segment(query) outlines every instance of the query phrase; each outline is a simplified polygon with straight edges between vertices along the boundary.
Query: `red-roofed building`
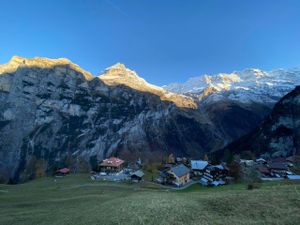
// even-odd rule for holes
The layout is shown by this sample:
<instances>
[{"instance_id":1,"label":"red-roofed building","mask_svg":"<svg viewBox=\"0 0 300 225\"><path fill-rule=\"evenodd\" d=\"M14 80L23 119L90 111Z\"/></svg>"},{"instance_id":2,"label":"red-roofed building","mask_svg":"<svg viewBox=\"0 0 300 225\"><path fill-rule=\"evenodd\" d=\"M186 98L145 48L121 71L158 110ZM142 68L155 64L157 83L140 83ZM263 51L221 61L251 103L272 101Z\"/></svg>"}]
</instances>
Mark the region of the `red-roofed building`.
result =
<instances>
[{"instance_id":1,"label":"red-roofed building","mask_svg":"<svg viewBox=\"0 0 300 225\"><path fill-rule=\"evenodd\" d=\"M261 173L261 175L266 177L271 176L271 172L269 168L265 167L261 167L256 169Z\"/></svg>"},{"instance_id":2,"label":"red-roofed building","mask_svg":"<svg viewBox=\"0 0 300 225\"><path fill-rule=\"evenodd\" d=\"M56 171L56 175L59 175L63 176L70 173L70 169L68 168L62 168Z\"/></svg>"},{"instance_id":3,"label":"red-roofed building","mask_svg":"<svg viewBox=\"0 0 300 225\"><path fill-rule=\"evenodd\" d=\"M101 171L108 172L117 172L121 170L123 168L124 160L115 157L111 157L107 159L106 159L101 162L99 166Z\"/></svg>"}]
</instances>

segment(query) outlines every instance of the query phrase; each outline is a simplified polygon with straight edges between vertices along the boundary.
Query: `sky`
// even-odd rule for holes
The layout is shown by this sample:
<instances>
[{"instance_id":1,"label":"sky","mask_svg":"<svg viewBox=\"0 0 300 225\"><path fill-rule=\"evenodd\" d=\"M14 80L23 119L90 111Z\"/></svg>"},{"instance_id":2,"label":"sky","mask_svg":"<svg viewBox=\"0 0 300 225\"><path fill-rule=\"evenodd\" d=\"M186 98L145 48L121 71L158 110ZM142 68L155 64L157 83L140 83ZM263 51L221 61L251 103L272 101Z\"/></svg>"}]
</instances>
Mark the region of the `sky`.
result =
<instances>
[{"instance_id":1,"label":"sky","mask_svg":"<svg viewBox=\"0 0 300 225\"><path fill-rule=\"evenodd\" d=\"M6 63L14 55L26 57L33 57L40 56L52 58L68 58L86 70L98 75L106 68L118 62L123 63L148 81L158 85L186 81L189 77L222 72L230 72L247 68L260 68L266 70L270 70L278 68L292 68L300 65L300 1L294 0L123 0L0 0L0 25L1 29L0 38L0 64Z\"/></svg>"}]
</instances>

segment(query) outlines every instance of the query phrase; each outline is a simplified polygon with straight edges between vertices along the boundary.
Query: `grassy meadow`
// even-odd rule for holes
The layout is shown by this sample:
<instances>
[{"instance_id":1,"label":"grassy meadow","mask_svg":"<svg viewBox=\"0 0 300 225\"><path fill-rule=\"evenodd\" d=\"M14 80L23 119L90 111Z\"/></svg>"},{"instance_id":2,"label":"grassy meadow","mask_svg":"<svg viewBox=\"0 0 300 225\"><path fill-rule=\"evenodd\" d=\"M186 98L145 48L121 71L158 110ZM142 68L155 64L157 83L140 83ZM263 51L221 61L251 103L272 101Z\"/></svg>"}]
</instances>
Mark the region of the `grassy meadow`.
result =
<instances>
[{"instance_id":1,"label":"grassy meadow","mask_svg":"<svg viewBox=\"0 0 300 225\"><path fill-rule=\"evenodd\" d=\"M61 179L47 178L38 179L24 184L14 185L0 185L0 225L47 225L52 224L59 225L134 224L161 224L165 225L188 224L229 224L288 224L293 225L300 223L300 183L283 181L263 183L259 189L247 190L245 183L213 188L206 188L196 184L184 190L176 191L163 188L154 184L145 183L141 184L131 184L96 181L91 181L87 174L67 176Z\"/></svg>"}]
</instances>

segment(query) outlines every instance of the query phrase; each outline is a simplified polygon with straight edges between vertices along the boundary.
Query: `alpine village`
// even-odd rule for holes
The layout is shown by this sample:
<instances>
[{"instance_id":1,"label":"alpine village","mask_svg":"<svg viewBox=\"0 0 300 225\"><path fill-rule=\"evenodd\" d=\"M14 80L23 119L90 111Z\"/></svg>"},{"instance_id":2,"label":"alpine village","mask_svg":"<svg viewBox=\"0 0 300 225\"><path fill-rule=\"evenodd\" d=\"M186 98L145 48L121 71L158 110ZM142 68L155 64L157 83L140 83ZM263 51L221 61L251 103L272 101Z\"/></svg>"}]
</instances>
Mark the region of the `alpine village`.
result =
<instances>
[{"instance_id":1,"label":"alpine village","mask_svg":"<svg viewBox=\"0 0 300 225\"><path fill-rule=\"evenodd\" d=\"M300 225L300 0L163 0L62 0L58 1L48 0L0 0L0 25L2 29L0 43L0 225Z\"/></svg>"}]
</instances>

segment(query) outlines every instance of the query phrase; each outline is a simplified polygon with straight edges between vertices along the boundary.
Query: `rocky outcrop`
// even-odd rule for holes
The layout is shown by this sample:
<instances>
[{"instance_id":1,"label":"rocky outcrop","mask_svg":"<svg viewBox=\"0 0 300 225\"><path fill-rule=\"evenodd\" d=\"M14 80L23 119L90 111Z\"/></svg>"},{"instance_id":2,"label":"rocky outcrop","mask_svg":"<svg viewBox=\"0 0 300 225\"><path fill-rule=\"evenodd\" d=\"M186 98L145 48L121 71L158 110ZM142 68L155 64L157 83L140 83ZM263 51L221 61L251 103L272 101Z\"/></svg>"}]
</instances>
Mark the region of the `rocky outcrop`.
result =
<instances>
[{"instance_id":1,"label":"rocky outcrop","mask_svg":"<svg viewBox=\"0 0 300 225\"><path fill-rule=\"evenodd\" d=\"M220 158L227 148L232 154L241 154L244 152L251 152L258 156L263 154L267 157L284 157L292 155L300 155L300 86L297 86L296 88L285 96L277 103L269 116L264 120L262 124L249 134L244 136L238 140L233 142L217 154Z\"/></svg>"},{"instance_id":2,"label":"rocky outcrop","mask_svg":"<svg viewBox=\"0 0 300 225\"><path fill-rule=\"evenodd\" d=\"M0 66L0 169L2 182L16 182L31 179L41 173L47 172L51 173L56 167L64 165L79 169L83 167L90 167L96 158L100 160L113 154L118 155L126 159L135 159L139 157L151 157L172 152L181 155L199 156L212 149L219 148L224 145L222 137L214 125L199 111L191 98L185 96L174 94L149 84L131 71L119 64L107 69L103 75L97 77L93 76L68 60L64 59L54 59L41 58L27 59L14 56L8 64Z\"/></svg>"}]
</instances>

